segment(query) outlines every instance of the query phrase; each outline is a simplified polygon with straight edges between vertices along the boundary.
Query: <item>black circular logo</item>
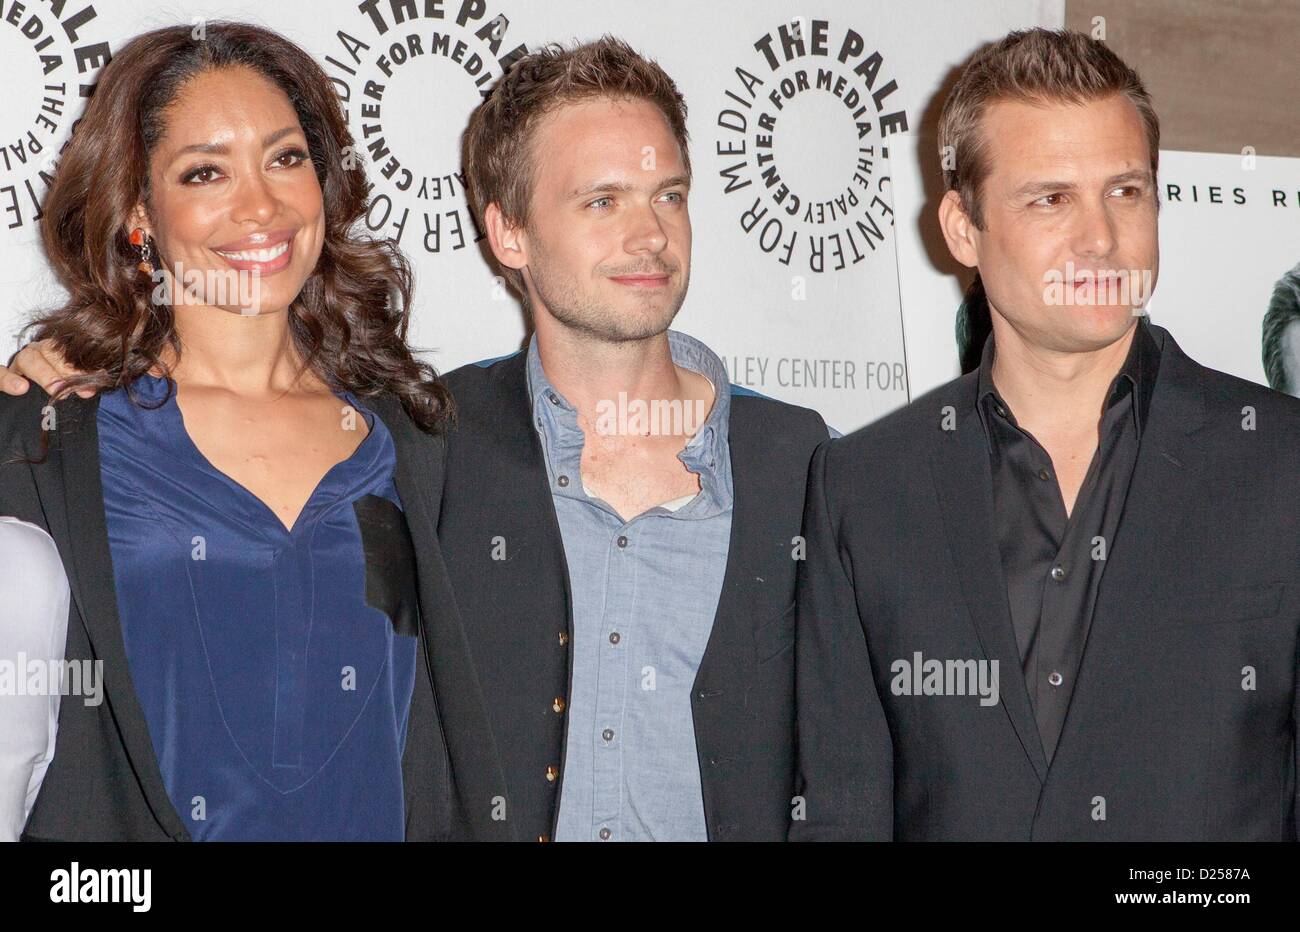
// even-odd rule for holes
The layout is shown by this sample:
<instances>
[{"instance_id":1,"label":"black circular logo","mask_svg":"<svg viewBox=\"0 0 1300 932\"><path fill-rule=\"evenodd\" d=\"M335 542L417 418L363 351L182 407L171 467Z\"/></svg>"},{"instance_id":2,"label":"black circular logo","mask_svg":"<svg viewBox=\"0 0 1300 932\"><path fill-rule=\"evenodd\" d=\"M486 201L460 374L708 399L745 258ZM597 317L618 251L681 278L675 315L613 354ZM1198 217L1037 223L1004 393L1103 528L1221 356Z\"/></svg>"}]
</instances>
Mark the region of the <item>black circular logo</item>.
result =
<instances>
[{"instance_id":1,"label":"black circular logo","mask_svg":"<svg viewBox=\"0 0 1300 932\"><path fill-rule=\"evenodd\" d=\"M839 271L869 260L892 229L892 210L888 198L888 176L881 171L888 156L887 136L908 130L908 115L898 102L898 87L881 52L871 47L863 32L825 20L800 18L781 25L753 43L753 56L734 66L716 117L715 151L722 190L735 205L740 228L762 253L793 269L820 274Z\"/></svg>"},{"instance_id":2,"label":"black circular logo","mask_svg":"<svg viewBox=\"0 0 1300 932\"><path fill-rule=\"evenodd\" d=\"M447 255L460 253L483 238L469 209L461 160L461 140L469 115L499 78L528 48L512 40L509 16L482 0L404 6L373 0L359 3L359 19L337 32L338 44L324 57L324 65L342 99L356 146L346 157L365 167L373 190L365 223L373 233L394 239L411 254Z\"/></svg>"}]
</instances>

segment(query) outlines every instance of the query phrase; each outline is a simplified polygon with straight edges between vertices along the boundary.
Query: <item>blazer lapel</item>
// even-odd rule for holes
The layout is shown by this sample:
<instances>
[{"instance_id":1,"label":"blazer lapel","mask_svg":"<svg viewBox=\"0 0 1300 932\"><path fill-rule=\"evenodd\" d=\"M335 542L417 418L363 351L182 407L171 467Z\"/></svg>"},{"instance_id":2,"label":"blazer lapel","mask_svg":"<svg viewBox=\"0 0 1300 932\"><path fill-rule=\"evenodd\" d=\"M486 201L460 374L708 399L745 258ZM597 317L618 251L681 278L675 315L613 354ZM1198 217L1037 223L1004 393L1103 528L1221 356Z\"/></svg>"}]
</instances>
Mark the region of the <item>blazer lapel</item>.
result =
<instances>
[{"instance_id":1,"label":"blazer lapel","mask_svg":"<svg viewBox=\"0 0 1300 932\"><path fill-rule=\"evenodd\" d=\"M538 523L531 527L528 536L536 542L536 552L541 554L540 569L549 563L562 584L563 615L568 633L564 695L572 698L575 641L574 632L572 587L558 514L549 487L546 461L542 441L533 425L533 405L528 385L527 351L522 351L492 372L500 403L501 429L498 436L502 446L500 458L495 465L504 471L502 478L513 483L524 503L520 506L523 513L536 515ZM549 837L556 837L567 768L568 735L571 719L569 713L565 713L558 752L560 775L552 806ZM536 604L538 622L548 617L543 601L539 599ZM534 630L530 635L548 639L553 635Z\"/></svg>"},{"instance_id":2,"label":"blazer lapel","mask_svg":"<svg viewBox=\"0 0 1300 932\"><path fill-rule=\"evenodd\" d=\"M1189 360L1165 330L1152 326L1157 339L1164 339L1155 386L1125 504L1098 591L1092 626L1081 662L1079 678L1070 706L1077 704L1079 692L1088 687L1089 645L1110 626L1132 616L1134 595L1142 590L1142 580L1151 573L1152 550L1147 542L1169 540L1182 533L1185 515L1196 513L1204 497L1200 481L1203 455L1193 436L1205 421L1205 398Z\"/></svg>"},{"instance_id":3,"label":"blazer lapel","mask_svg":"<svg viewBox=\"0 0 1300 932\"><path fill-rule=\"evenodd\" d=\"M133 686L120 624L103 500L97 430L98 397L88 400L73 397L57 404L58 423L48 465L32 467L33 475L68 575L72 596L93 648L95 659L102 661L102 680L108 704L127 754L152 814L174 840L189 840L190 836L167 795L144 716Z\"/></svg>"},{"instance_id":4,"label":"blazer lapel","mask_svg":"<svg viewBox=\"0 0 1300 932\"><path fill-rule=\"evenodd\" d=\"M561 580L564 601L563 608L569 631L568 660L570 675L566 688L571 696L571 674L573 663L573 595L562 534L553 496L548 485L547 468L542 441L533 425L533 406L528 387L527 351L516 354L494 373L495 389L501 399L499 405L501 427L498 438L502 445L497 463L520 492L524 512L540 516L538 525L531 529L539 548Z\"/></svg>"},{"instance_id":5,"label":"blazer lapel","mask_svg":"<svg viewBox=\"0 0 1300 932\"><path fill-rule=\"evenodd\" d=\"M717 684L737 681L733 674L753 652L752 630L756 619L761 620L763 608L763 592L751 581L764 576L762 548L770 544L762 509L763 503L778 501L778 496L789 492L776 486L777 470L766 469L755 459L757 452L749 442L761 433L748 429L746 408L732 404L728 429L728 437L734 489L732 519L723 584L712 628L694 683L696 692L717 694Z\"/></svg>"},{"instance_id":6,"label":"blazer lapel","mask_svg":"<svg viewBox=\"0 0 1300 932\"><path fill-rule=\"evenodd\" d=\"M1046 780L1047 762L1029 700L1007 601L1005 581L993 518L992 481L988 450L974 399L975 382L972 376L957 409L963 413L955 431L944 431L931 458L932 473L947 532L946 537L971 617L986 659L997 662L1002 675L1001 702L1040 781Z\"/></svg>"},{"instance_id":7,"label":"blazer lapel","mask_svg":"<svg viewBox=\"0 0 1300 932\"><path fill-rule=\"evenodd\" d=\"M468 669L471 664L471 653L437 535L437 520L440 512L445 438L425 435L408 418L395 398L385 395L367 399L390 432L398 455L394 481L415 547L424 628L423 647L436 690L440 665L434 658L460 657ZM452 694L446 689L435 697L444 742L458 750L456 761L467 773L486 780L495 793L504 793L506 785L486 712L486 702L474 675L474 690L464 689ZM479 818L474 815L488 810L463 798L462 787L457 787L463 813L467 814L479 839L512 840L512 828L506 821ZM474 735L473 743L460 740L462 735Z\"/></svg>"}]
</instances>

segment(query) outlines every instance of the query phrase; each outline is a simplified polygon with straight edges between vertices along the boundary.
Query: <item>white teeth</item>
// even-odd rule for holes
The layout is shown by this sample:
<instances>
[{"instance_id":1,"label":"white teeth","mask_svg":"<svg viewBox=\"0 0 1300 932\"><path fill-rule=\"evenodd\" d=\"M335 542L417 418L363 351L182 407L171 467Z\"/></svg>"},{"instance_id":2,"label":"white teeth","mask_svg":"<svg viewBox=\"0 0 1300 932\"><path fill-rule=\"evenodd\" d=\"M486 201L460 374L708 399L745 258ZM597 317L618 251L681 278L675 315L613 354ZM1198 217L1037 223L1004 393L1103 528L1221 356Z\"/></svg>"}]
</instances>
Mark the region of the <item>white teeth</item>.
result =
<instances>
[{"instance_id":1,"label":"white teeth","mask_svg":"<svg viewBox=\"0 0 1300 932\"><path fill-rule=\"evenodd\" d=\"M286 240L276 246L259 250L249 250L237 252L229 252L217 251L223 256L237 261L258 262L263 263L272 261L285 253L289 246L289 241Z\"/></svg>"}]
</instances>

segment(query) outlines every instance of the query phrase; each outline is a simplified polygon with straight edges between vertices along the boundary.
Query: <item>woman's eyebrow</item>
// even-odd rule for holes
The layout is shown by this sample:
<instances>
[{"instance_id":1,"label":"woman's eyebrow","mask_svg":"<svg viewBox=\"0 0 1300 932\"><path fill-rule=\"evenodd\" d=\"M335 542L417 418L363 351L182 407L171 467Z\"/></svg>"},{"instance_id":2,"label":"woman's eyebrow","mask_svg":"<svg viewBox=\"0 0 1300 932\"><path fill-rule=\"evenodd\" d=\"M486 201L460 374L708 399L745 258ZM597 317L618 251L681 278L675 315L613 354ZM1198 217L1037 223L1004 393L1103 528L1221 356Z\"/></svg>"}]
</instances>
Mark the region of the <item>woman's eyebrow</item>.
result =
<instances>
[{"instance_id":1,"label":"woman's eyebrow","mask_svg":"<svg viewBox=\"0 0 1300 932\"><path fill-rule=\"evenodd\" d=\"M175 155L179 156L193 152L224 155L229 154L229 147L224 143L202 143L187 146L179 150ZM262 147L266 148L283 138L298 131L298 127L288 126L268 134L262 141Z\"/></svg>"}]
</instances>

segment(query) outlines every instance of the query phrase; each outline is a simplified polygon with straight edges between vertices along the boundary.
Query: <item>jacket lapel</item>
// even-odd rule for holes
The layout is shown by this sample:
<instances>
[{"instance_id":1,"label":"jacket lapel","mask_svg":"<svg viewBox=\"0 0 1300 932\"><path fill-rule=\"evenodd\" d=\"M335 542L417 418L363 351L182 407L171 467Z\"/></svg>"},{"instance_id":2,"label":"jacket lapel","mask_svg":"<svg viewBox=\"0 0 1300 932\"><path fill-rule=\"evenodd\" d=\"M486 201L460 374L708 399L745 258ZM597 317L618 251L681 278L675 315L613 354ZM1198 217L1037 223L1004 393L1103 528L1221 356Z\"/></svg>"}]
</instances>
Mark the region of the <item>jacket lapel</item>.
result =
<instances>
[{"instance_id":1,"label":"jacket lapel","mask_svg":"<svg viewBox=\"0 0 1300 932\"><path fill-rule=\"evenodd\" d=\"M485 487L496 489L491 498L495 507L510 507L513 511L502 519L501 528L514 527L509 536L519 541L531 556L536 574L553 574L559 580L562 603L554 599L554 588L535 586L525 615L527 627L518 633L519 657L527 657L531 651L543 652L555 636L548 622L562 610L567 637L563 696L573 698L574 636L572 585L558 515L550 489L544 449L533 420L534 412L528 382L528 352L524 349L489 369L490 390L487 408L498 423L488 452L479 460L492 474ZM559 779L552 798L548 837L555 838L567 772L567 751L570 716L567 710L563 715L559 744L552 759L559 758ZM521 676L535 672L521 667Z\"/></svg>"},{"instance_id":2,"label":"jacket lapel","mask_svg":"<svg viewBox=\"0 0 1300 932\"><path fill-rule=\"evenodd\" d=\"M992 480L989 456L976 406L974 376L970 376L962 381L962 396L956 407L960 414L956 430L943 431L931 458L931 469L945 526L948 544L966 602L986 659L997 662L1001 675L1001 702L1040 781L1046 780L1047 763L1028 696L1006 596L1006 588L993 517Z\"/></svg>"},{"instance_id":3,"label":"jacket lapel","mask_svg":"<svg viewBox=\"0 0 1300 932\"><path fill-rule=\"evenodd\" d=\"M739 669L753 653L752 631L756 621L761 621L764 609L763 590L751 583L765 575L762 549L770 544L771 535L762 510L763 503L778 501L777 496L789 493L777 487L777 470L763 468L764 464L755 461L757 452L749 443L760 432L748 429L747 408L733 404L728 425L728 437L734 489L732 519L722 588L711 632L694 684L696 694L717 695L719 683L736 682ZM714 702L702 708L719 709Z\"/></svg>"},{"instance_id":4,"label":"jacket lapel","mask_svg":"<svg viewBox=\"0 0 1300 932\"><path fill-rule=\"evenodd\" d=\"M423 647L436 693L438 662L433 658L460 657L468 666L471 655L436 531L440 504L446 438L424 435L406 415L398 401L388 394L367 399L390 432L396 448L397 460L394 481L415 549L423 614ZM473 695L441 693L436 696L443 740L457 749L456 763L467 773L487 780L495 792L504 793L505 783L486 713L486 703L475 676ZM475 815L489 811L477 801L460 798L462 812L468 815L477 839L511 840L512 836L508 821L479 818ZM461 735L474 735L472 745L458 740ZM449 729L446 721L455 721L457 728Z\"/></svg>"},{"instance_id":5,"label":"jacket lapel","mask_svg":"<svg viewBox=\"0 0 1300 932\"><path fill-rule=\"evenodd\" d=\"M527 354L525 350L508 359L505 364L493 370L494 392L501 400L491 407L500 412L499 459L489 465L504 470L504 479L517 489L516 498L523 513L539 516L538 523L529 529L540 551L562 583L564 615L569 632L568 655L569 680L566 686L566 694L571 696L573 656L573 596L565 549L554 498L550 491L544 448L533 422L533 406L528 387Z\"/></svg>"},{"instance_id":6,"label":"jacket lapel","mask_svg":"<svg viewBox=\"0 0 1300 932\"><path fill-rule=\"evenodd\" d=\"M1175 539L1185 524L1184 516L1198 512L1205 496L1199 480L1203 455L1193 436L1206 420L1204 396L1189 360L1166 331L1152 325L1153 336L1163 343L1157 378L1125 504L1098 591L1092 626L1081 660L1079 678L1071 700L1071 710L1079 703L1079 694L1089 687L1089 646L1106 634L1112 624L1133 616L1135 595L1143 591L1142 581L1151 574L1153 551L1148 542ZM1061 741L1067 739L1070 725L1068 711Z\"/></svg>"},{"instance_id":7,"label":"jacket lapel","mask_svg":"<svg viewBox=\"0 0 1300 932\"><path fill-rule=\"evenodd\" d=\"M517 354L493 372L496 390L501 397L503 455L501 461L502 468L517 470L516 479L521 494L535 496L535 502L524 506L524 513L537 515L539 523L533 529L537 535L538 549L552 565L562 584L564 617L568 635L564 695L572 698L575 639L574 634L572 585L558 515L549 488L546 461L542 441L533 425L533 405L528 386L527 351ZM559 782L555 789L552 806L549 837L556 837L562 797L567 773L567 752L570 717L567 711L564 715L559 748ZM544 611L537 614L539 621L547 616ZM540 637L550 638L549 631Z\"/></svg>"},{"instance_id":8,"label":"jacket lapel","mask_svg":"<svg viewBox=\"0 0 1300 932\"><path fill-rule=\"evenodd\" d=\"M102 662L102 680L109 707L126 752L150 810L167 833L175 840L191 839L166 792L145 719L132 683L121 630L103 501L97 427L98 398L87 400L73 397L57 404L59 419L48 465L31 467L39 495L64 562L74 603L86 629L96 659Z\"/></svg>"}]
</instances>

